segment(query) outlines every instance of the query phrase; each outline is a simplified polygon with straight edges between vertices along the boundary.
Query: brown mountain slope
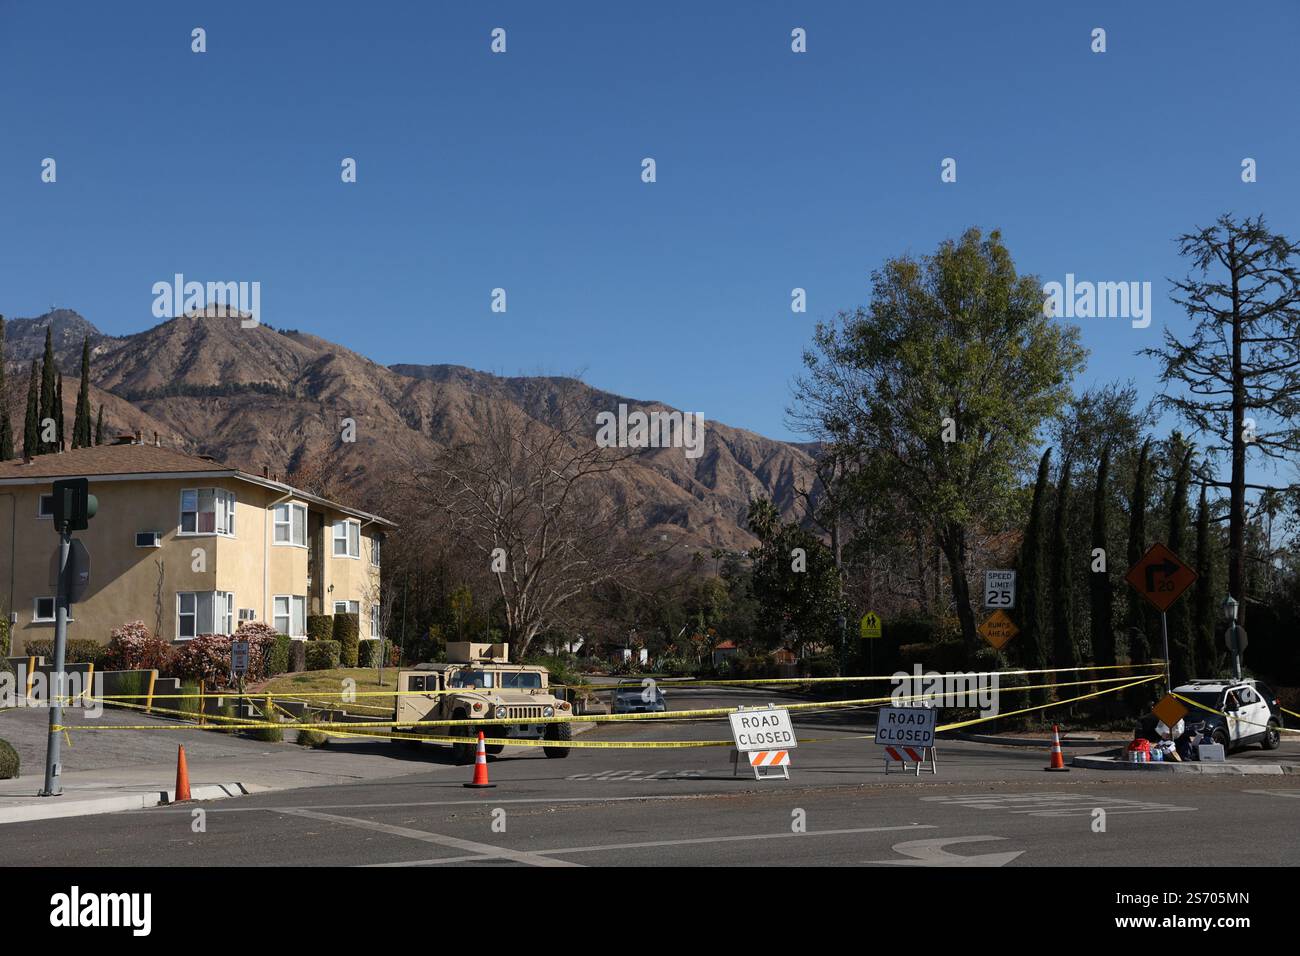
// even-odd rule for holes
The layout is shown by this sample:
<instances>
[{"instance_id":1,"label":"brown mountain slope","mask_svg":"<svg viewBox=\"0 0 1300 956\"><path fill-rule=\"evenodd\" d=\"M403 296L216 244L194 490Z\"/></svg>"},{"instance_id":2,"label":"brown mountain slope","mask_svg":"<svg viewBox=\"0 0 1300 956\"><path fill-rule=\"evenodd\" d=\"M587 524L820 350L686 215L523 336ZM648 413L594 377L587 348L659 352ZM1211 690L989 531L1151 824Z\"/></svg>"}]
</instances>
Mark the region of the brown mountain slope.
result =
<instances>
[{"instance_id":1,"label":"brown mountain slope","mask_svg":"<svg viewBox=\"0 0 1300 956\"><path fill-rule=\"evenodd\" d=\"M277 331L264 325L246 329L234 318L181 317L128 337L111 338L88 332L94 326L71 323L79 334L94 334L92 408L105 404L105 432L142 429L149 439L156 429L164 443L215 457L248 470L267 469L282 476L306 455L334 447L340 476L363 498L373 498L386 474L407 456L476 437L476 425L494 410L513 406L544 422L548 407L565 396L589 414L594 439L597 411L616 411L620 402L645 410L670 410L660 403L636 401L592 388L571 378L499 377L452 365L383 367L350 350L308 334ZM811 482L811 459L803 449L715 422L706 422L704 453L689 460L681 449L646 449L609 482L608 494L634 507L647 527L670 533L692 547L746 548L754 541L743 525L750 501L769 496L787 518L803 514L795 489ZM80 358L79 345L61 350L68 431L72 423ZM20 442L27 375L21 363L11 361L9 390L16 435ZM23 356L44 336L38 318L22 329ZM356 443L338 443L345 418L356 421Z\"/></svg>"}]
</instances>

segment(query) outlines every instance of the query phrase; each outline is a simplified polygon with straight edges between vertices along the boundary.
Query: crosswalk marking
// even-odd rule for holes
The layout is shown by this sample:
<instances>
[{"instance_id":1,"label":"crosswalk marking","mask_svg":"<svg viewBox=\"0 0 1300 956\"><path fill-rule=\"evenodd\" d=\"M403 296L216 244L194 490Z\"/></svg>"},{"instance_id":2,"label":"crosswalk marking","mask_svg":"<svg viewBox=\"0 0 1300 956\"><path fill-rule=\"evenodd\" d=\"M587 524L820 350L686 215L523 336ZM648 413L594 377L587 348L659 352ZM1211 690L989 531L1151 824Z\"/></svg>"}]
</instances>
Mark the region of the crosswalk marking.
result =
<instances>
[{"instance_id":1,"label":"crosswalk marking","mask_svg":"<svg viewBox=\"0 0 1300 956\"><path fill-rule=\"evenodd\" d=\"M922 801L963 807L980 810L1003 811L1039 817L1065 817L1090 815L1094 809L1104 809L1107 813L1132 814L1194 811L1198 808L1088 794L1043 792L1024 794L980 794L921 797Z\"/></svg>"}]
</instances>

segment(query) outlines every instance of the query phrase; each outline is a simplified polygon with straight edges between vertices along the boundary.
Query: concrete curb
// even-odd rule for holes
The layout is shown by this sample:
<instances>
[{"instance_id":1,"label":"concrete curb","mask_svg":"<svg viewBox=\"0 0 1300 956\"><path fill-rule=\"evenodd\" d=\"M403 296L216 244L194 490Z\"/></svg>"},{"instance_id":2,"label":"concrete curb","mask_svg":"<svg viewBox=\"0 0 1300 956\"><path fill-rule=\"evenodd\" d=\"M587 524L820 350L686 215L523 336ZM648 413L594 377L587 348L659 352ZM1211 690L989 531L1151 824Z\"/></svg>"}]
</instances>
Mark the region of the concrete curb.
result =
<instances>
[{"instance_id":1,"label":"concrete curb","mask_svg":"<svg viewBox=\"0 0 1300 956\"><path fill-rule=\"evenodd\" d=\"M1096 770L1168 773L1187 773L1209 775L1279 775L1300 773L1300 766L1275 764L1248 764L1181 762L1148 762L1136 763L1114 757L1095 755L1076 755L1070 762L1073 767Z\"/></svg>"},{"instance_id":2,"label":"concrete curb","mask_svg":"<svg viewBox=\"0 0 1300 956\"><path fill-rule=\"evenodd\" d=\"M136 810L174 803L174 790L144 792L127 796L98 798L87 800L67 800L67 796L49 798L40 804L6 808L0 807L0 825L4 824ZM274 788L232 782L228 783L202 785L191 788L191 796L194 801L214 800L245 795Z\"/></svg>"}]
</instances>

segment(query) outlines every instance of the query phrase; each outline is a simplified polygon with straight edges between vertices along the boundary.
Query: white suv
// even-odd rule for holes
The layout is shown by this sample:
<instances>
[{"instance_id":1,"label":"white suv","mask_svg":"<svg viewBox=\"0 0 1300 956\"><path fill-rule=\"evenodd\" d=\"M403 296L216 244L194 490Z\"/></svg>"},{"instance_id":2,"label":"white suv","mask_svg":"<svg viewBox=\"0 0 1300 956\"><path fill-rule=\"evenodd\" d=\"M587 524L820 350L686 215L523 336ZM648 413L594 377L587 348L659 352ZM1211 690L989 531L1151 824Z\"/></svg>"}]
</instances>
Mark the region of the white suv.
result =
<instances>
[{"instance_id":1,"label":"white suv","mask_svg":"<svg viewBox=\"0 0 1300 956\"><path fill-rule=\"evenodd\" d=\"M1252 679L1239 681L1211 680L1195 680L1175 688L1172 693L1202 706L1188 706L1189 712L1183 720L1189 730L1204 722L1215 742L1223 744L1226 751L1257 743L1267 750L1276 749L1280 744L1282 713L1272 692L1264 685ZM1152 719L1150 737L1154 737L1154 717Z\"/></svg>"}]
</instances>

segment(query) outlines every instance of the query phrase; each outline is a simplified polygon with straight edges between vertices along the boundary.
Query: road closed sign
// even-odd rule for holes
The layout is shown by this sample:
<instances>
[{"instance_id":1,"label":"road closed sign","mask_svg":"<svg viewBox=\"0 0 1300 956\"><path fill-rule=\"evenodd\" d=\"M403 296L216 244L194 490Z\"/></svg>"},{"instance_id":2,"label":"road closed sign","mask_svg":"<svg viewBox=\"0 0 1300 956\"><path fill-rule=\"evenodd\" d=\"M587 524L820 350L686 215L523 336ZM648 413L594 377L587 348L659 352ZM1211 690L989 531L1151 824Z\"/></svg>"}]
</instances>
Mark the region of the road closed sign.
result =
<instances>
[{"instance_id":1,"label":"road closed sign","mask_svg":"<svg viewBox=\"0 0 1300 956\"><path fill-rule=\"evenodd\" d=\"M937 710L932 707L887 707L881 709L878 713L875 743L879 745L901 745L919 748L928 748L934 746Z\"/></svg>"},{"instance_id":2,"label":"road closed sign","mask_svg":"<svg viewBox=\"0 0 1300 956\"><path fill-rule=\"evenodd\" d=\"M794 749L798 746L790 715L786 709L767 709L742 711L728 714L737 750L744 753L761 751Z\"/></svg>"}]
</instances>

